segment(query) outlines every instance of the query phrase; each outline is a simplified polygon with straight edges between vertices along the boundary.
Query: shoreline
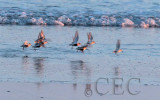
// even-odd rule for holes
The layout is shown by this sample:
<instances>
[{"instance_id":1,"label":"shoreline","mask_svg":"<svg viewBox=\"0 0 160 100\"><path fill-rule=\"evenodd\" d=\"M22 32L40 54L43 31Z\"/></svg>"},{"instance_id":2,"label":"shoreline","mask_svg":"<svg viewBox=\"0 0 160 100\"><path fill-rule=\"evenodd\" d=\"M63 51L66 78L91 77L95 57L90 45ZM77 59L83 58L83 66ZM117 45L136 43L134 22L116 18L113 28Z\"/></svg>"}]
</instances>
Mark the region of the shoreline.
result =
<instances>
[{"instance_id":1,"label":"shoreline","mask_svg":"<svg viewBox=\"0 0 160 100\"><path fill-rule=\"evenodd\" d=\"M113 100L118 100L116 99L123 100L140 100L144 99L146 100L150 100L149 96L150 98L151 96L153 100L155 100L160 97L159 94L160 90L160 86L134 86L134 90L139 88L140 92L138 95L132 95L128 93L128 92L124 90L124 94L122 95L117 95L113 94L113 91L107 94L103 95L98 94L93 84L85 84L87 85L79 84L66 84L48 83L20 83L0 82L0 99L3 100L8 100L12 99L17 100L42 100L40 99L47 100L52 100L50 99L59 100L83 100L89 100L87 99L96 100L101 99L103 100L107 98ZM100 88L99 86L99 91L104 92L105 89L103 88L107 88L103 85L102 84ZM85 91L87 88L92 90L92 92L85 92ZM112 86L107 87L110 88L112 88ZM123 91L119 91L119 93L121 92Z\"/></svg>"}]
</instances>

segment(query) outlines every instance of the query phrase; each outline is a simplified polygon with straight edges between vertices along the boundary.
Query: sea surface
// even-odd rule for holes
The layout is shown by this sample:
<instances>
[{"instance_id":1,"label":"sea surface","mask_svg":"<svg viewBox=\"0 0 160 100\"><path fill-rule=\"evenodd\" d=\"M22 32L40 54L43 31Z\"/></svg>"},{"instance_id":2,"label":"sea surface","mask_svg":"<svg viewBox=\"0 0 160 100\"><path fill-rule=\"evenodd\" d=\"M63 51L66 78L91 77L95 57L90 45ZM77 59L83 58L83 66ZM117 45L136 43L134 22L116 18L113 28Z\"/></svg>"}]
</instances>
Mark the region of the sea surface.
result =
<instances>
[{"instance_id":1,"label":"sea surface","mask_svg":"<svg viewBox=\"0 0 160 100\"><path fill-rule=\"evenodd\" d=\"M132 78L140 78L142 85L160 85L160 63L159 65L160 57L160 1L158 0L0 0L0 81L5 82L42 82L46 83L50 82L65 83L95 83L99 79L108 79L111 84L114 78L123 78L124 82L126 82ZM76 47L68 46L71 42L76 30L78 30L80 36L79 41L83 46L87 41L87 32L92 32L94 40L96 43L88 48L84 53L80 52L77 52ZM49 43L43 47L35 50L31 47L24 50L20 47L24 42L26 40L33 45L38 36L38 33L43 29ZM116 56L113 52L116 47L117 40L121 40L121 48L124 51ZM100 83L105 83L104 80Z\"/></svg>"},{"instance_id":2,"label":"sea surface","mask_svg":"<svg viewBox=\"0 0 160 100\"><path fill-rule=\"evenodd\" d=\"M160 62L160 39L159 28L151 28L147 29L141 28L137 28L105 27L99 27L91 26L93 27L75 26L63 26L65 27L57 26L29 26L5 25L0 27L0 81L5 82L42 82L46 83L50 82L67 83L96 83L98 79L108 78L110 83L113 82L112 78L123 78L124 82L126 82L132 78L140 78L143 85L160 85L159 73L160 69L159 60ZM83 46L87 41L87 32L92 32L94 40L97 43L91 46L83 53L79 51L77 53L76 47L68 46L72 41L72 37L77 29L79 32L79 41ZM44 47L35 50L32 47L22 50L21 46L26 39L27 41L33 45L41 29L43 29L47 39L49 43L45 45L45 49ZM121 41L121 48L124 51L116 55L112 52L115 50L117 41L119 38ZM105 83L105 80L99 82Z\"/></svg>"}]
</instances>

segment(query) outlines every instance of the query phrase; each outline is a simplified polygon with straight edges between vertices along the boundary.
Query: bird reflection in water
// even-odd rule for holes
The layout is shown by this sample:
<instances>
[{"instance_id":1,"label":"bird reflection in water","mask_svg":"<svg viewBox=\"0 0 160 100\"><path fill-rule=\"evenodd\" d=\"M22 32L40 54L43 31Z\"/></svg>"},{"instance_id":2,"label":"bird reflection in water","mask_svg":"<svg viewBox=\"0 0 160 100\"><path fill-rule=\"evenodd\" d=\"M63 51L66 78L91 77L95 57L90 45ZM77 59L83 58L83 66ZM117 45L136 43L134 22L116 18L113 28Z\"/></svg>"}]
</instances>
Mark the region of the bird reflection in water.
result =
<instances>
[{"instance_id":1,"label":"bird reflection in water","mask_svg":"<svg viewBox=\"0 0 160 100\"><path fill-rule=\"evenodd\" d=\"M115 70L114 74L115 72L115 76L119 76L120 74L120 68L119 67L115 67L114 70Z\"/></svg>"},{"instance_id":2,"label":"bird reflection in water","mask_svg":"<svg viewBox=\"0 0 160 100\"><path fill-rule=\"evenodd\" d=\"M73 80L75 80L75 84L74 82L73 85L74 90L76 90L77 86L77 82L76 82L78 75L78 70L83 70L84 66L84 62L81 60L77 60L79 61L71 61L71 68L73 76L74 76Z\"/></svg>"},{"instance_id":3,"label":"bird reflection in water","mask_svg":"<svg viewBox=\"0 0 160 100\"><path fill-rule=\"evenodd\" d=\"M77 88L77 83L73 83L73 87L75 91Z\"/></svg>"},{"instance_id":4,"label":"bird reflection in water","mask_svg":"<svg viewBox=\"0 0 160 100\"><path fill-rule=\"evenodd\" d=\"M120 78L120 72L121 74L120 70L120 66L119 68L118 66L114 68L114 73L116 78ZM120 84L115 84L115 88L117 91L122 89L122 85Z\"/></svg>"},{"instance_id":5,"label":"bird reflection in water","mask_svg":"<svg viewBox=\"0 0 160 100\"><path fill-rule=\"evenodd\" d=\"M35 83L38 89L40 89L42 87L43 83L41 82L37 82Z\"/></svg>"},{"instance_id":6,"label":"bird reflection in water","mask_svg":"<svg viewBox=\"0 0 160 100\"><path fill-rule=\"evenodd\" d=\"M89 97L90 96L92 95L91 84L88 83L90 83L91 69L90 71L89 67L87 67L85 62L81 60L76 60L78 61L71 61L71 65L72 75L74 76L73 80L74 79L73 87L75 91L76 90L78 85L77 86L77 81L79 78L80 76L82 79L83 75L85 77L84 80L86 77L86 80L85 80L87 84L85 85L85 89L84 93L85 91L85 96Z\"/></svg>"},{"instance_id":7,"label":"bird reflection in water","mask_svg":"<svg viewBox=\"0 0 160 100\"><path fill-rule=\"evenodd\" d=\"M29 69L29 63L30 65L29 61L29 57L27 56L23 56L22 59L22 65L25 67L23 67L25 71L25 75Z\"/></svg>"},{"instance_id":8,"label":"bird reflection in water","mask_svg":"<svg viewBox=\"0 0 160 100\"><path fill-rule=\"evenodd\" d=\"M36 71L38 75L42 75L43 74L44 64L44 58L42 57L35 57L34 60L34 64Z\"/></svg>"}]
</instances>

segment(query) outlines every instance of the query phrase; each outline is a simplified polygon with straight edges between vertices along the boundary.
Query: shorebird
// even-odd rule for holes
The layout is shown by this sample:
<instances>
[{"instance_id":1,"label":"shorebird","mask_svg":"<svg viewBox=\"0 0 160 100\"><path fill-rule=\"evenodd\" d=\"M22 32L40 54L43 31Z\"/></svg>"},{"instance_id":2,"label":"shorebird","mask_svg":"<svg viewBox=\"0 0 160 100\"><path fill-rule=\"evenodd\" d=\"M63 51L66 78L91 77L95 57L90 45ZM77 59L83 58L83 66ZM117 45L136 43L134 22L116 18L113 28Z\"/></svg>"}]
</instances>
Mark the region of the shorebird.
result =
<instances>
[{"instance_id":1,"label":"shorebird","mask_svg":"<svg viewBox=\"0 0 160 100\"><path fill-rule=\"evenodd\" d=\"M26 48L27 48L31 46L31 43L28 43L28 41L25 41L23 45L20 46L23 47L23 51L25 47Z\"/></svg>"},{"instance_id":2,"label":"shorebird","mask_svg":"<svg viewBox=\"0 0 160 100\"><path fill-rule=\"evenodd\" d=\"M116 49L112 52L116 54L124 51L121 49L120 48L120 40L117 40Z\"/></svg>"},{"instance_id":3,"label":"shorebird","mask_svg":"<svg viewBox=\"0 0 160 100\"><path fill-rule=\"evenodd\" d=\"M43 31L42 29L38 36L38 38L35 42L35 43L39 43L44 41L45 40L46 42L45 36Z\"/></svg>"},{"instance_id":4,"label":"shorebird","mask_svg":"<svg viewBox=\"0 0 160 100\"><path fill-rule=\"evenodd\" d=\"M96 43L95 42L94 40L93 42L93 37L90 31L88 34L87 32L88 40L87 44L91 45Z\"/></svg>"},{"instance_id":5,"label":"shorebird","mask_svg":"<svg viewBox=\"0 0 160 100\"><path fill-rule=\"evenodd\" d=\"M89 45L85 45L77 48L75 49L82 51L83 53L85 49L86 50L88 46Z\"/></svg>"},{"instance_id":6,"label":"shorebird","mask_svg":"<svg viewBox=\"0 0 160 100\"><path fill-rule=\"evenodd\" d=\"M81 45L81 43L77 43L79 39L79 36L78 31L76 31L75 36L74 38L73 36L73 42L69 45L73 46L77 46Z\"/></svg>"},{"instance_id":7,"label":"shorebird","mask_svg":"<svg viewBox=\"0 0 160 100\"><path fill-rule=\"evenodd\" d=\"M44 45L48 43L48 42L45 38L45 36L43 31L42 29L38 36L38 38L35 42L35 45L32 47L37 48L39 48L43 46L44 48L45 46Z\"/></svg>"}]
</instances>

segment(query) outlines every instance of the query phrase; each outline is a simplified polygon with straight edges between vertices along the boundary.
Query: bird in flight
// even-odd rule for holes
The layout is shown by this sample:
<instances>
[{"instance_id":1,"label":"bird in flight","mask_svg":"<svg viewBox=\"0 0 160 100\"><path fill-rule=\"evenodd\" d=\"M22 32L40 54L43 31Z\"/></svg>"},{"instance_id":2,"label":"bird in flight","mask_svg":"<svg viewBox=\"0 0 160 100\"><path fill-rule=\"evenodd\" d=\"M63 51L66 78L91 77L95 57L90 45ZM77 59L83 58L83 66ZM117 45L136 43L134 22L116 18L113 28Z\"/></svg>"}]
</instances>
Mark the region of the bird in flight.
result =
<instances>
[{"instance_id":1,"label":"bird in flight","mask_svg":"<svg viewBox=\"0 0 160 100\"><path fill-rule=\"evenodd\" d=\"M120 40L117 40L116 49L112 52L116 54L124 51L121 49L120 48Z\"/></svg>"},{"instance_id":2,"label":"bird in flight","mask_svg":"<svg viewBox=\"0 0 160 100\"><path fill-rule=\"evenodd\" d=\"M88 34L87 32L88 40L87 44L91 45L96 43L95 42L94 40L93 42L93 37L90 31Z\"/></svg>"},{"instance_id":3,"label":"bird in flight","mask_svg":"<svg viewBox=\"0 0 160 100\"><path fill-rule=\"evenodd\" d=\"M77 30L74 37L73 38L73 42L69 45L74 46L80 46L81 44L82 43L78 43L79 37L78 31Z\"/></svg>"},{"instance_id":4,"label":"bird in flight","mask_svg":"<svg viewBox=\"0 0 160 100\"><path fill-rule=\"evenodd\" d=\"M85 49L86 50L88 46L89 45L83 45L85 46L78 47L75 49L82 51L83 53Z\"/></svg>"},{"instance_id":5,"label":"bird in flight","mask_svg":"<svg viewBox=\"0 0 160 100\"><path fill-rule=\"evenodd\" d=\"M38 36L38 38L35 42L35 46L32 47L37 48L44 46L42 47L46 47L44 45L48 43L48 42L45 38L45 36L43 31L42 29Z\"/></svg>"},{"instance_id":6,"label":"bird in flight","mask_svg":"<svg viewBox=\"0 0 160 100\"><path fill-rule=\"evenodd\" d=\"M20 46L23 47L23 51L25 47L26 48L27 48L31 46L31 43L28 43L28 41L25 41L23 45Z\"/></svg>"}]
</instances>

